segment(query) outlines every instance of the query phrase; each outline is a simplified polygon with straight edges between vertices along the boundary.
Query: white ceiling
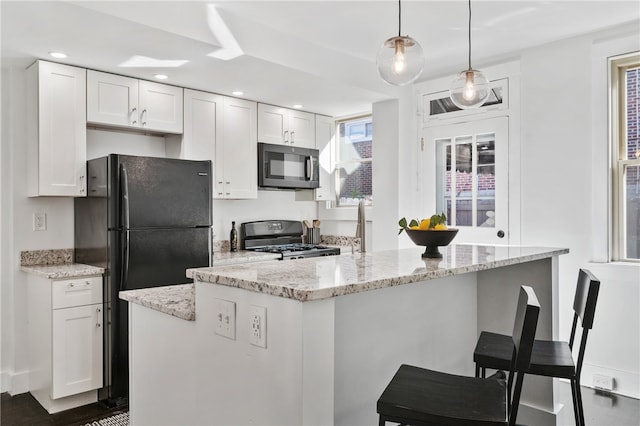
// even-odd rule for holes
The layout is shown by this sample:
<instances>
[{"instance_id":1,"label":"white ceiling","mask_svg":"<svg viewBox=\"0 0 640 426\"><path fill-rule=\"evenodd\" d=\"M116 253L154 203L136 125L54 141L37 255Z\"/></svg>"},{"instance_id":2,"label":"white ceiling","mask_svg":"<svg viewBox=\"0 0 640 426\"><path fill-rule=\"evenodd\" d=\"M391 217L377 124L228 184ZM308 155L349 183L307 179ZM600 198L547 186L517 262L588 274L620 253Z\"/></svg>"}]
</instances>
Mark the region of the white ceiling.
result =
<instances>
[{"instance_id":1,"label":"white ceiling","mask_svg":"<svg viewBox=\"0 0 640 426\"><path fill-rule=\"evenodd\" d=\"M375 57L381 43L398 32L398 3L394 1L192 1L1 1L0 10L2 22L2 59L30 62L35 58L49 59L48 51L62 50L70 56L60 62L147 79L160 72L169 75L167 83L230 95L233 90L244 90L246 98L286 106L303 103L305 110L336 116L368 111L372 102L391 97L400 90L381 81L376 72ZM593 31L622 25L640 19L640 3L636 0L574 1L473 0L473 63L475 67L514 54L526 48ZM402 34L415 38L425 50L426 66L420 81L467 68L467 2L463 0L431 1L406 1L402 3ZM243 54L231 60L222 60L208 55L222 48L233 50L234 42L221 42L225 28ZM147 66L124 66L135 57L153 58ZM182 61L182 66L173 66L169 61Z\"/></svg>"}]
</instances>

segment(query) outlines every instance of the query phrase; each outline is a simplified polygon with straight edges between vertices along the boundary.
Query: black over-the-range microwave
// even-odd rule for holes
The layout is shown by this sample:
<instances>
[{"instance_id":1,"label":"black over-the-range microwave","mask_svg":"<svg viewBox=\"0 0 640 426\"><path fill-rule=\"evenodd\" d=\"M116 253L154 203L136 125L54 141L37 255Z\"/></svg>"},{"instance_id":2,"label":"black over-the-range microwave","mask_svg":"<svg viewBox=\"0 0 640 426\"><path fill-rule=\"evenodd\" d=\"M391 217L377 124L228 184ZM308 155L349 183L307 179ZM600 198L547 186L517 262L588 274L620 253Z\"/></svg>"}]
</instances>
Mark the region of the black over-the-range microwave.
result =
<instances>
[{"instance_id":1,"label":"black over-the-range microwave","mask_svg":"<svg viewBox=\"0 0 640 426\"><path fill-rule=\"evenodd\" d=\"M319 187L319 166L318 161L319 151L315 149L274 144L258 143L258 187L268 188L310 189Z\"/></svg>"}]
</instances>

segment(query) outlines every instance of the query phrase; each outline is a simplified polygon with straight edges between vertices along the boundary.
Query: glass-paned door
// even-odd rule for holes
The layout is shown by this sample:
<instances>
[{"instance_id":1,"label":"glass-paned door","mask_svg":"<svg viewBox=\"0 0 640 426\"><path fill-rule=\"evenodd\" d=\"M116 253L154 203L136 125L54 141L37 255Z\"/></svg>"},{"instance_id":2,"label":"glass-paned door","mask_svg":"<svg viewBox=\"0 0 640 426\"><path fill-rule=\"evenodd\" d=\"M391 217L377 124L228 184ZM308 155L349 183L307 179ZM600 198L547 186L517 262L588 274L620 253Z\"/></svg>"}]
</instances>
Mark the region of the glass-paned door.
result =
<instances>
[{"instance_id":1,"label":"glass-paned door","mask_svg":"<svg viewBox=\"0 0 640 426\"><path fill-rule=\"evenodd\" d=\"M422 193L427 194L426 207L427 214L444 212L448 219L448 226L460 229L456 242L508 244L509 219L508 210L508 117L495 118L428 128L424 129L425 147L425 173Z\"/></svg>"}]
</instances>

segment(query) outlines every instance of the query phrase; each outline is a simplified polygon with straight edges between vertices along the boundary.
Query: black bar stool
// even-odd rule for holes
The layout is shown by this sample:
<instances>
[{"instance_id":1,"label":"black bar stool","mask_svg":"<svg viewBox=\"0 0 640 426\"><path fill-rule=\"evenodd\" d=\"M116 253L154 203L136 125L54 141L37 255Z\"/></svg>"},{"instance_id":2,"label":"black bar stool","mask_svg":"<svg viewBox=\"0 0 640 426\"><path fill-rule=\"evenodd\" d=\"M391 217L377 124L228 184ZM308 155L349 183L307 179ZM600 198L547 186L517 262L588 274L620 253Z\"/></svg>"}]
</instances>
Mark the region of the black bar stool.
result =
<instances>
[{"instance_id":1,"label":"black bar stool","mask_svg":"<svg viewBox=\"0 0 640 426\"><path fill-rule=\"evenodd\" d=\"M454 375L402 364L376 403L379 416L379 425L384 426L387 421L413 426L454 425L514 425L517 415L523 378L522 371L527 369L530 361L540 307L532 287L522 286L520 290L512 338L511 362L508 379L502 370L488 378L480 378ZM513 395L507 391L514 387ZM510 385L515 377L515 387Z\"/></svg>"},{"instance_id":2,"label":"black bar stool","mask_svg":"<svg viewBox=\"0 0 640 426\"><path fill-rule=\"evenodd\" d=\"M591 272L585 269L580 269L573 305L574 315L572 328L569 342L535 340L530 365L526 372L532 374L543 376L569 379L571 383L576 426L584 425L584 417L580 386L580 377L588 332L592 328L599 290L600 282ZM476 377L485 376L486 368L501 370L509 366L513 345L509 336L483 331L480 335L474 353L474 361L476 365ZM581 319L582 335L576 364L574 364L573 353L578 318Z\"/></svg>"}]
</instances>

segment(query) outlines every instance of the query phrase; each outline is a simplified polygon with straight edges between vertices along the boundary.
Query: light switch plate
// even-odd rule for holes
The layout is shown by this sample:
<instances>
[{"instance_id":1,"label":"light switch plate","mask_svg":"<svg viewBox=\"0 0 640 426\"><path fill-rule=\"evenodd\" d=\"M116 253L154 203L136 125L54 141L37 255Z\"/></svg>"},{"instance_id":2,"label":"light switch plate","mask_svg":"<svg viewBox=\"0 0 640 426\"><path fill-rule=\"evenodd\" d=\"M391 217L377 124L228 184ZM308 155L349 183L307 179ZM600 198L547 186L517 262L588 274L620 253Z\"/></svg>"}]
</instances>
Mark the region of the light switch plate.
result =
<instances>
[{"instance_id":1,"label":"light switch plate","mask_svg":"<svg viewBox=\"0 0 640 426\"><path fill-rule=\"evenodd\" d=\"M33 230L36 231L46 231L47 224L46 223L46 213L42 212L36 212L34 213L33 214Z\"/></svg>"},{"instance_id":2,"label":"light switch plate","mask_svg":"<svg viewBox=\"0 0 640 426\"><path fill-rule=\"evenodd\" d=\"M215 334L234 340L235 340L236 307L234 302L221 299L215 299L215 317L214 321L215 325Z\"/></svg>"}]
</instances>

